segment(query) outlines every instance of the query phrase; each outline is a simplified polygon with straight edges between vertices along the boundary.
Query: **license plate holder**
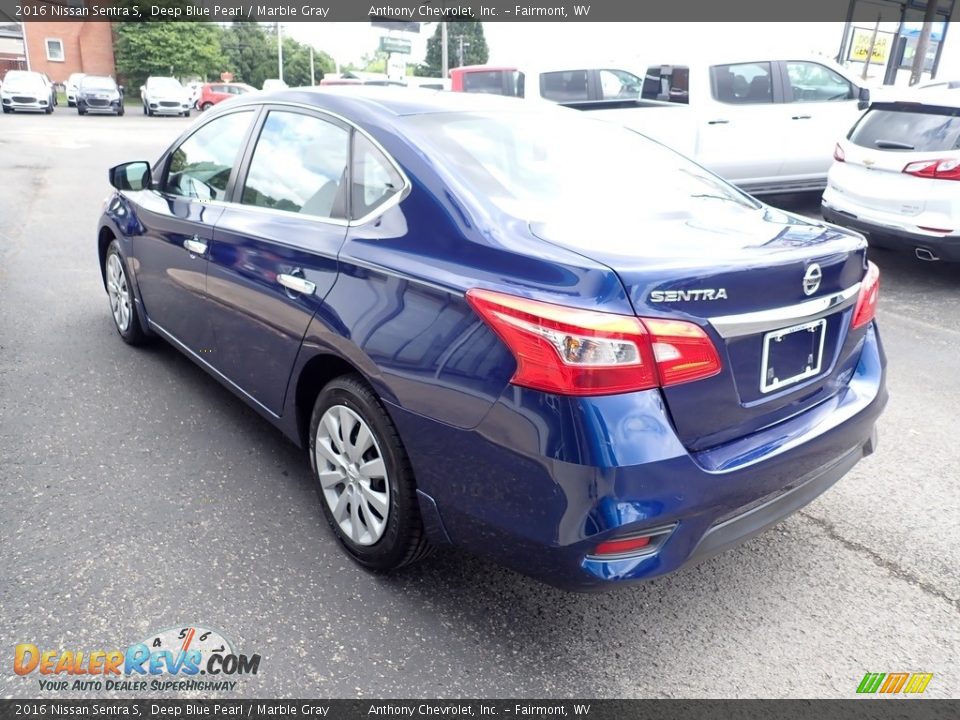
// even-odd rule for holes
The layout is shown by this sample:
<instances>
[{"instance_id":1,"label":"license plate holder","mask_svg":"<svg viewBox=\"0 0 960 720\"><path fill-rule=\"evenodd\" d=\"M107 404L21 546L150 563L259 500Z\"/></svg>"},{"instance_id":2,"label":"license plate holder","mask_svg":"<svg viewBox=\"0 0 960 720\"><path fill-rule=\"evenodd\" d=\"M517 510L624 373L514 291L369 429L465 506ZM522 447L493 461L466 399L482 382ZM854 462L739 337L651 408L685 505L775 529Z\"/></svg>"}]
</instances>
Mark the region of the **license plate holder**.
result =
<instances>
[{"instance_id":1,"label":"license plate holder","mask_svg":"<svg viewBox=\"0 0 960 720\"><path fill-rule=\"evenodd\" d=\"M768 332L763 337L760 384L761 393L769 393L800 382L821 373L826 332L826 318Z\"/></svg>"}]
</instances>

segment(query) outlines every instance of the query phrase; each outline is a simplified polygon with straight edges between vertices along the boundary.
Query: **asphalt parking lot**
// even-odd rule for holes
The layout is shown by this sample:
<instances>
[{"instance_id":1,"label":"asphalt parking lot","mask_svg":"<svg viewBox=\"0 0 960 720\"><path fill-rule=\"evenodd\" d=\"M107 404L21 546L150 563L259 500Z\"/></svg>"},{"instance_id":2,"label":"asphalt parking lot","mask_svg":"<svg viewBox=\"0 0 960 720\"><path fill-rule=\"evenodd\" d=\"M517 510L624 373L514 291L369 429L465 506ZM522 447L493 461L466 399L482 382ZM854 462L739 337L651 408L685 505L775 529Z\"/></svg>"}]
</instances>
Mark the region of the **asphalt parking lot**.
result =
<instances>
[{"instance_id":1,"label":"asphalt parking lot","mask_svg":"<svg viewBox=\"0 0 960 720\"><path fill-rule=\"evenodd\" d=\"M926 696L958 697L960 688L956 655L960 642L960 452L957 441L960 268L918 261L906 254L871 253L883 272L879 323L889 360L890 405L880 422L880 448L830 491L777 528L724 555L670 577L603 595L568 594L451 550L391 578L371 576L346 560L324 526L305 456L190 361L162 342L141 351L125 346L116 335L97 265L95 233L111 164L154 158L191 120L141 117L81 117L63 107L50 116L0 116L0 546L0 697L42 697L35 675L19 678L10 669L14 645L29 642L45 648L98 650L125 647L161 629L194 625L218 629L243 652L263 655L258 675L240 678L230 697L852 697L865 672L933 672ZM775 198L788 209L815 215L815 197ZM75 696L139 694L80 691Z\"/></svg>"}]
</instances>

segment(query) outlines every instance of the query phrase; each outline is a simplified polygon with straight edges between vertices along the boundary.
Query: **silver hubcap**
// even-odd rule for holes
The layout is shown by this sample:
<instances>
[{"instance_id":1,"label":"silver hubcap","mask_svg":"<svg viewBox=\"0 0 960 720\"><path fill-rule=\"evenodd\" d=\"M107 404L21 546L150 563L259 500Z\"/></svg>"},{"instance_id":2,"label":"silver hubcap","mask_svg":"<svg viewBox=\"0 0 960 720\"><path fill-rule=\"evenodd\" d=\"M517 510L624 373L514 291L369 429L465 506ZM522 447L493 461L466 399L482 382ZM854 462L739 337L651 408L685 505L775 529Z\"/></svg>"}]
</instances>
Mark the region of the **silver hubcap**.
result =
<instances>
[{"instance_id":1,"label":"silver hubcap","mask_svg":"<svg viewBox=\"0 0 960 720\"><path fill-rule=\"evenodd\" d=\"M362 418L349 408L341 405L334 405L325 411L318 425L315 447L317 469L324 498L336 522L343 533L358 545L367 546L375 544L382 536L386 527L390 509L390 489L382 453L372 431Z\"/></svg>"},{"instance_id":2,"label":"silver hubcap","mask_svg":"<svg viewBox=\"0 0 960 720\"><path fill-rule=\"evenodd\" d=\"M123 268L119 258L116 254L111 254L107 262L107 285L113 316L118 329L123 333L128 329L131 317L131 309L127 282Z\"/></svg>"}]
</instances>

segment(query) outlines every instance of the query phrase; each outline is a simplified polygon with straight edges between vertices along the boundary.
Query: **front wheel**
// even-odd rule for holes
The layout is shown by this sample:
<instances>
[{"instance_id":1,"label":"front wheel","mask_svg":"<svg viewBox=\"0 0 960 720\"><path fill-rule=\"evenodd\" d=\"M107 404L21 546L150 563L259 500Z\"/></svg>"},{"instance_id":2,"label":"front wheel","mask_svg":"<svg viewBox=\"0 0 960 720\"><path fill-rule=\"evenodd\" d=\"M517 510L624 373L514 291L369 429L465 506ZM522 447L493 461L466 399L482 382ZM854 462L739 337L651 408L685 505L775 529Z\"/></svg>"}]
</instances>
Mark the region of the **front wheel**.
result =
<instances>
[{"instance_id":1,"label":"front wheel","mask_svg":"<svg viewBox=\"0 0 960 720\"><path fill-rule=\"evenodd\" d=\"M115 239L108 248L104 265L105 278L113 319L117 330L123 340L131 345L139 345L145 341L146 337L135 309L134 297L125 262L119 251L119 247Z\"/></svg>"},{"instance_id":2,"label":"front wheel","mask_svg":"<svg viewBox=\"0 0 960 720\"><path fill-rule=\"evenodd\" d=\"M125 113L125 108L121 105L118 109L116 115L119 116L123 116Z\"/></svg>"},{"instance_id":3,"label":"front wheel","mask_svg":"<svg viewBox=\"0 0 960 720\"><path fill-rule=\"evenodd\" d=\"M349 555L360 564L377 571L392 571L424 557L431 551L420 515L412 468L395 427L379 400L358 375L347 375L331 381L319 394L313 410L310 429L310 456L322 508L333 533Z\"/></svg>"}]
</instances>

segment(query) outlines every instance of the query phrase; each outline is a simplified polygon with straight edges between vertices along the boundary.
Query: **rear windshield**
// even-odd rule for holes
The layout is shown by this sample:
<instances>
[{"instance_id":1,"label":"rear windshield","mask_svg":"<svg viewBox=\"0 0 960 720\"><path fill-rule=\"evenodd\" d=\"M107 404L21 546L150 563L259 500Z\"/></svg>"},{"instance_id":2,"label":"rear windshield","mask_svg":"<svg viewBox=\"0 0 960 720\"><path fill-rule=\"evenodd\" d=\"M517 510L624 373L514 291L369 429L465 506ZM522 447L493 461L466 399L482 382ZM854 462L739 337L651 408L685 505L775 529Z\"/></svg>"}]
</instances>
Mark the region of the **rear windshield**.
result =
<instances>
[{"instance_id":1,"label":"rear windshield","mask_svg":"<svg viewBox=\"0 0 960 720\"><path fill-rule=\"evenodd\" d=\"M960 108L936 107L932 106L874 105L850 133L849 140L857 145L873 149L912 151L943 151L960 149Z\"/></svg>"},{"instance_id":2,"label":"rear windshield","mask_svg":"<svg viewBox=\"0 0 960 720\"><path fill-rule=\"evenodd\" d=\"M457 178L457 182L467 184L474 195L487 198L509 215L530 221L552 221L570 217L626 216L632 226L648 215L687 215L692 199L723 205L751 209L758 207L754 200L684 157L637 133L577 111L547 108L493 113L436 113L409 117L409 126Z\"/></svg>"}]
</instances>

